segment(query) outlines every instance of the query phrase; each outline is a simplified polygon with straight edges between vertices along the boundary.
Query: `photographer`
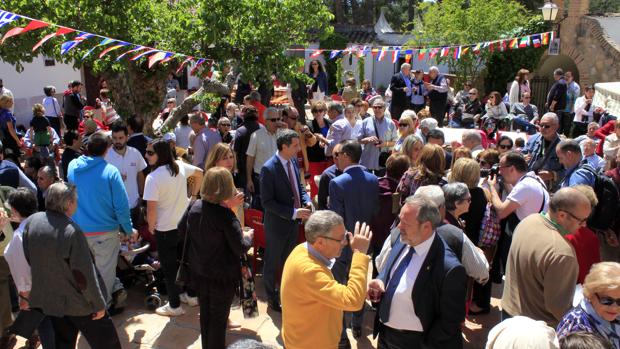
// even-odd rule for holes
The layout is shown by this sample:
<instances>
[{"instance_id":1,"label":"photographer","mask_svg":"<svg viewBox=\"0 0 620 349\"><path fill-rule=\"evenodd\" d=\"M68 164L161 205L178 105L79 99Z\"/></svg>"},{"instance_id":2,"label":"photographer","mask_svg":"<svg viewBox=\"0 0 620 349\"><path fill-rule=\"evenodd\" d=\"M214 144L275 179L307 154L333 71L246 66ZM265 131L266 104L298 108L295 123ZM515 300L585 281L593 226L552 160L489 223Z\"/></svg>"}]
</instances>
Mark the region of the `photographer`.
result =
<instances>
[{"instance_id":1,"label":"photographer","mask_svg":"<svg viewBox=\"0 0 620 349\"><path fill-rule=\"evenodd\" d=\"M549 195L545 186L541 179L532 171L528 172L527 169L528 165L523 155L515 152L507 152L501 156L498 166L499 174L502 178L504 184L512 185L512 189L509 193L505 201L501 199L496 188L497 177L492 174L483 182L488 199L492 204L496 211L499 219L506 219L506 223L504 241L499 248L502 260L504 266L512 238L512 233L515 229L518 223L529 215L541 212L546 212L549 202Z\"/></svg>"}]
</instances>

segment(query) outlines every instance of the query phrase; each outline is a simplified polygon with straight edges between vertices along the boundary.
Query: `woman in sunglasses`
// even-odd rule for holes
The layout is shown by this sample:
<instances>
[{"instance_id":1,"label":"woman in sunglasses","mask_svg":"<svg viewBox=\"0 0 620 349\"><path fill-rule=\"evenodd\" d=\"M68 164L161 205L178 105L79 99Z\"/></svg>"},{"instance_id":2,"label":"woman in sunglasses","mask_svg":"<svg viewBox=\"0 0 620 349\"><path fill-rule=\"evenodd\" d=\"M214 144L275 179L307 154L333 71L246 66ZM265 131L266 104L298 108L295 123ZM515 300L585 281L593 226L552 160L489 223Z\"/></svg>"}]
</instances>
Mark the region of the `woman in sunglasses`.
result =
<instances>
[{"instance_id":1,"label":"woman in sunglasses","mask_svg":"<svg viewBox=\"0 0 620 349\"><path fill-rule=\"evenodd\" d=\"M620 326L618 322L620 318L620 264L615 262L602 262L593 265L585 279L583 286L583 292L584 298L581 303L566 314L558 326L557 330L558 338L564 337L572 333L579 332L586 332L593 333L609 341L616 349L620 348Z\"/></svg>"},{"instance_id":2,"label":"woman in sunglasses","mask_svg":"<svg viewBox=\"0 0 620 349\"><path fill-rule=\"evenodd\" d=\"M412 110L405 110L402 114L398 122L398 126L399 138L396 142L394 146L393 152L395 153L399 152L403 143L404 139L408 136L416 133L417 129L417 121L418 121L416 113Z\"/></svg>"}]
</instances>

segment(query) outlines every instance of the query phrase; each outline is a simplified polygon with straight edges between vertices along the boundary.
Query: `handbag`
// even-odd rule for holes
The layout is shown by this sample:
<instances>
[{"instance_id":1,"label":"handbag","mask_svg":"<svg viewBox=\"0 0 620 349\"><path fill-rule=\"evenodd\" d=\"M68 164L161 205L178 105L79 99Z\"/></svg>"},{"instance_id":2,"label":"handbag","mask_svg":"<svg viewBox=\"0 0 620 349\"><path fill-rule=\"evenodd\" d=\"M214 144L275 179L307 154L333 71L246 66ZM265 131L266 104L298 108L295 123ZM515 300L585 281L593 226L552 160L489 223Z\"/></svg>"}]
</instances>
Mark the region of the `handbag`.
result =
<instances>
[{"instance_id":1,"label":"handbag","mask_svg":"<svg viewBox=\"0 0 620 349\"><path fill-rule=\"evenodd\" d=\"M255 284L253 274L246 254L243 253L240 260L241 266L241 280L240 301L244 318L253 318L259 316L257 298L255 290Z\"/></svg>"},{"instance_id":2,"label":"handbag","mask_svg":"<svg viewBox=\"0 0 620 349\"><path fill-rule=\"evenodd\" d=\"M381 151L380 152L378 160L378 164L380 168L385 168L387 160L391 154L391 152ZM378 133L378 131L376 121L373 116L373 124L376 136L381 142L383 141L380 137Z\"/></svg>"},{"instance_id":3,"label":"handbag","mask_svg":"<svg viewBox=\"0 0 620 349\"><path fill-rule=\"evenodd\" d=\"M480 238L478 246L483 247L491 247L496 245L498 241L501 234L501 227L499 218L496 211L491 203L487 203L482 221L480 233Z\"/></svg>"}]
</instances>

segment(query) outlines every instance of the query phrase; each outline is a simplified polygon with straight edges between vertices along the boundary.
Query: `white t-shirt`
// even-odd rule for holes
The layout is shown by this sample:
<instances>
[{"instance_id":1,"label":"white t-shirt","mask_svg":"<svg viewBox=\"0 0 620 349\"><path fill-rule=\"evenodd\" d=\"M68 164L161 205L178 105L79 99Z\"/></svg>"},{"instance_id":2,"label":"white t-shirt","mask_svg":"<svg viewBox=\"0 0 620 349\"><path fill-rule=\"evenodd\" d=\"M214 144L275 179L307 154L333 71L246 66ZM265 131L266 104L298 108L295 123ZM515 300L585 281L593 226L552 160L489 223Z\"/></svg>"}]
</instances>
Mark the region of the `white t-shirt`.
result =
<instances>
[{"instance_id":1,"label":"white t-shirt","mask_svg":"<svg viewBox=\"0 0 620 349\"><path fill-rule=\"evenodd\" d=\"M516 215L521 221L531 214L541 212L542 198L545 200L542 212L547 212L550 198L547 191L538 180L529 176L537 176L532 172L528 172L526 176L522 177L509 194L507 199L521 205L516 210Z\"/></svg>"},{"instance_id":2,"label":"white t-shirt","mask_svg":"<svg viewBox=\"0 0 620 349\"><path fill-rule=\"evenodd\" d=\"M253 168L255 173L260 174L262 166L268 160L277 152L276 134L271 134L266 128L260 128L253 133L252 133L246 154L255 158Z\"/></svg>"},{"instance_id":3,"label":"white t-shirt","mask_svg":"<svg viewBox=\"0 0 620 349\"><path fill-rule=\"evenodd\" d=\"M139 172L145 169L147 165L139 150L127 145L125 154L123 155L116 152L113 147L109 149L104 159L110 164L116 167L119 171L123 180L128 197L130 209L136 208L140 200L137 177Z\"/></svg>"},{"instance_id":4,"label":"white t-shirt","mask_svg":"<svg viewBox=\"0 0 620 349\"><path fill-rule=\"evenodd\" d=\"M194 174L194 167L177 160L176 162L179 166L179 173L173 177L170 172L167 166L160 166L148 175L146 179L143 198L144 200L157 202L157 220L154 228L159 231L169 231L177 228L178 223L189 203L189 199L187 195L187 178Z\"/></svg>"}]
</instances>

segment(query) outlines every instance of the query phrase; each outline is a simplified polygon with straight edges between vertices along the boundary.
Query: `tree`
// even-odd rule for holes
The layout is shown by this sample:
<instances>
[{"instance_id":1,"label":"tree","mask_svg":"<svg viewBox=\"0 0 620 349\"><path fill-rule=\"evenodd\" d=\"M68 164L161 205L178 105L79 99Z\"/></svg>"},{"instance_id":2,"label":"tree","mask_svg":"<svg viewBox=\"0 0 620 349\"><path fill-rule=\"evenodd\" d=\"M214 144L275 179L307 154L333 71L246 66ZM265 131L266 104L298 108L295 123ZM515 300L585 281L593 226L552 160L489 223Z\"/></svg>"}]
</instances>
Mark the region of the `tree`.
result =
<instances>
[{"instance_id":1,"label":"tree","mask_svg":"<svg viewBox=\"0 0 620 349\"><path fill-rule=\"evenodd\" d=\"M510 38L514 36L522 25L527 22L530 16L522 5L513 0L470 0L468 5L461 0L445 0L440 3L424 3L419 6L419 10L422 11L422 28L412 33L418 38L408 44L419 46L445 46L468 45L500 38ZM476 80L487 63L491 54L488 49L482 49L478 55L474 55L471 48L470 51L457 60L452 55L452 50L448 57L438 58L439 62L447 64L452 72L457 75L457 84L460 85L466 79Z\"/></svg>"},{"instance_id":2,"label":"tree","mask_svg":"<svg viewBox=\"0 0 620 349\"><path fill-rule=\"evenodd\" d=\"M297 1L293 0L172 0L168 1L150 0L109 0L103 1L81 0L53 0L37 2L21 0L11 2L11 6L3 6L9 11L77 29L163 50L184 53L197 57L206 57L220 63L231 59L246 80L270 85L272 74L277 74L279 79L290 82L298 73L299 60L284 53L293 44L305 44L332 32L329 24L333 17L322 0ZM101 59L97 59L100 48L82 61L84 54L97 43L99 39L89 39L61 57L58 48L59 43L73 38L76 34L69 34L64 37L51 39L37 52L31 52L32 46L45 34L53 32L56 27L30 32L8 40L0 49L0 56L3 61L13 64L20 70L20 62L30 61L40 53L79 66L90 63L95 71L107 79L121 115L137 114L143 116L149 126L156 115L164 95L162 82L167 72L176 70L180 62L176 60L149 70L144 59L137 63L126 59L116 62L115 57L128 49L119 49ZM201 89L199 93L219 90L213 82L207 82L208 89ZM24 21L11 23L25 25ZM192 100L200 100L200 95Z\"/></svg>"}]
</instances>

